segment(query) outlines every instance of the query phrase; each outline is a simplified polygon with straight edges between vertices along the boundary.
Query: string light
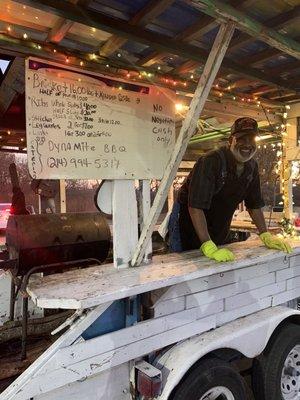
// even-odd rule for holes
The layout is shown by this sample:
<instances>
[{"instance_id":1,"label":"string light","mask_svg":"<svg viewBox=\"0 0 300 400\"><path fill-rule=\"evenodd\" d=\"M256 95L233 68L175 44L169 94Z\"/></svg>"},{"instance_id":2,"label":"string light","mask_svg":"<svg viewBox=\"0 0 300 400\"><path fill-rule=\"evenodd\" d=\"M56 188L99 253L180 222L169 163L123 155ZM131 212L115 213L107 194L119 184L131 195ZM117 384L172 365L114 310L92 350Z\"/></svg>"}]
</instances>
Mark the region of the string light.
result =
<instances>
[{"instance_id":1,"label":"string light","mask_svg":"<svg viewBox=\"0 0 300 400\"><path fill-rule=\"evenodd\" d=\"M23 35L23 39L26 39L24 40L28 39L28 36L25 32Z\"/></svg>"},{"instance_id":2,"label":"string light","mask_svg":"<svg viewBox=\"0 0 300 400\"><path fill-rule=\"evenodd\" d=\"M83 66L84 65L83 61L80 61L80 66Z\"/></svg>"},{"instance_id":3,"label":"string light","mask_svg":"<svg viewBox=\"0 0 300 400\"><path fill-rule=\"evenodd\" d=\"M192 75L191 73L190 78L193 79L194 77L193 73Z\"/></svg>"}]
</instances>

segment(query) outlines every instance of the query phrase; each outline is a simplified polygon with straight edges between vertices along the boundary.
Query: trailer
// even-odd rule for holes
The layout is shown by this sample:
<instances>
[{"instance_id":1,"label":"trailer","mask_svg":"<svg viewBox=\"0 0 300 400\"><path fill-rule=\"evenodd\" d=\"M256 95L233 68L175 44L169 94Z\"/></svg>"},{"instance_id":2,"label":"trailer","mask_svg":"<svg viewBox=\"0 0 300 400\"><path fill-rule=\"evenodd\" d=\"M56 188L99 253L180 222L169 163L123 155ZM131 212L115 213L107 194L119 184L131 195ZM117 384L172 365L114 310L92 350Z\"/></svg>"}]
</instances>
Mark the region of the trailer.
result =
<instances>
[{"instance_id":1,"label":"trailer","mask_svg":"<svg viewBox=\"0 0 300 400\"><path fill-rule=\"evenodd\" d=\"M243 87L250 77L283 91L278 98L289 98L299 101L296 83L224 58L231 41L237 46L253 37L264 43L269 53L278 51L300 60L300 43L271 29L294 18L294 8L264 25L232 7L235 2L223 3L216 0L197 0L176 6L185 14L205 15L205 21L196 21L181 38L179 33L171 39L141 27L164 12L173 3L154 1L148 4L128 22L116 17L122 11L104 4L98 13L84 1L56 2L52 0L18 0L25 12L40 11L30 28L36 29L39 17L59 17L43 42L32 42L25 31L22 39L13 36L11 27L0 39L3 50L28 56L25 64L16 60L9 80L16 90L25 87L26 115L26 148L30 173L34 179L107 179L97 201L113 219L113 262L99 265L93 256L88 258L89 264L83 264L80 254L70 261L57 259L52 267L79 267L29 279L33 270L28 267L23 286L23 340L26 336L28 297L37 309L72 310L72 314L52 334L63 332L29 367L0 394L0 400L125 400L129 399L194 400L246 400L248 395L244 374L251 375L253 394L257 400L287 400L300 398L300 319L297 300L300 296L300 248L298 239L292 237L293 253L288 255L264 248L256 238L228 245L237 257L234 262L218 264L203 257L198 250L176 254L152 255L151 235L187 147L204 140L198 118L203 112L234 116L241 111L269 124L272 133L279 141L275 126L281 126L281 180L286 219L292 218L291 161L298 159L297 119L300 114L298 104L288 106L292 116L287 126L286 104L265 96L258 100L256 93L269 94L270 87L251 89L240 100L258 108L232 106L233 97L225 104L213 101L232 89L221 91L215 81L221 66L243 76L235 85ZM131 39L160 51L168 51L189 59L172 70L171 83L178 87L177 73L187 70L207 57L198 82L193 78L186 93L187 82L180 83L185 94L195 88L194 97L186 96L185 105L188 110L183 121L175 124L173 91L168 87L170 78L157 77L149 83L153 70L143 71L137 68L120 76L132 63L131 56L119 62L112 74L109 58L103 58ZM101 49L101 57L94 53L82 52L80 44L68 47L63 38L76 23L111 35ZM70 247L86 241L79 231L74 241L70 241L77 215L62 213L56 216ZM217 21L217 32L209 42L210 50L183 42ZM15 235L10 251L12 265L18 272L23 266L20 260L24 235ZM35 240L47 242L50 222L37 216L25 216L28 222L38 221L41 234ZM150 201L150 181L153 177L161 181L152 205ZM50 245L62 246L59 234ZM207 139L220 139L219 133L212 133ZM136 180L139 181L140 197L136 196ZM107 249L108 231L105 227L104 241ZM143 61L152 60L156 55L148 54ZM6 144L11 144L11 134L6 135ZM275 110L260 108L261 102ZM71 32L66 42L77 37ZM9 222L18 226L18 218ZM34 245L25 249L34 252ZM115 17L107 15L109 9ZM97 228L97 216L93 220Z\"/></svg>"},{"instance_id":2,"label":"trailer","mask_svg":"<svg viewBox=\"0 0 300 400\"><path fill-rule=\"evenodd\" d=\"M262 247L256 239L246 243L237 243L229 246L237 256L237 261L217 265L199 255L197 251L159 256L150 265L127 269L116 270L112 264L87 268L44 277L29 284L28 291L35 304L42 308L74 309L74 314L62 326L69 329L50 347L10 386L0 395L1 399L23 400L28 399L123 399L138 398L179 399L183 398L218 399L246 399L245 383L233 363L240 361L248 361L253 380L253 389L257 399L274 398L281 392L284 399L297 398L299 391L299 311L288 307L286 303L299 297L300 278L300 249L296 246L292 255L286 255ZM134 306L137 296L143 304L143 320L136 322L137 313ZM125 310L122 328L116 329L116 324L120 324L120 306Z\"/></svg>"}]
</instances>

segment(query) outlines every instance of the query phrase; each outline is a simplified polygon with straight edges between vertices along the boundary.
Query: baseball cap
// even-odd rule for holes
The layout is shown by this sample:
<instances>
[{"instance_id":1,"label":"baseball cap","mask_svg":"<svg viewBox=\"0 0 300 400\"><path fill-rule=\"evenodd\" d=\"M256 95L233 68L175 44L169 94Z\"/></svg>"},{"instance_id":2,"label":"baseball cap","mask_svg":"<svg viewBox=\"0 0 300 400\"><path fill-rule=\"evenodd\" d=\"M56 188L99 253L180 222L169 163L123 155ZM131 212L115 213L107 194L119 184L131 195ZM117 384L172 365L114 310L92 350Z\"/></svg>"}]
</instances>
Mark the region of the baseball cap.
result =
<instances>
[{"instance_id":1,"label":"baseball cap","mask_svg":"<svg viewBox=\"0 0 300 400\"><path fill-rule=\"evenodd\" d=\"M244 117L237 119L234 123L231 128L231 135L229 136L233 136L233 135L237 138L239 138L243 136L251 134L256 135L258 135L258 126L257 122L253 119L248 117Z\"/></svg>"}]
</instances>

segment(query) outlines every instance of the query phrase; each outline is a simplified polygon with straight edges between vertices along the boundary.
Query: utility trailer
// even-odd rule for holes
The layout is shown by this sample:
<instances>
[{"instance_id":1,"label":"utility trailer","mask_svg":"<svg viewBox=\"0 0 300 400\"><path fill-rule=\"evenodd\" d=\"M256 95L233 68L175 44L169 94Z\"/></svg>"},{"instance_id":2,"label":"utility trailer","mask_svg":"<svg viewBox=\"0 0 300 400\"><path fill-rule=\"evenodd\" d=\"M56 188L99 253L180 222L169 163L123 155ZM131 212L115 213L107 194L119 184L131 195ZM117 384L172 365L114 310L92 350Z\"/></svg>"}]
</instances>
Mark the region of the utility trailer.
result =
<instances>
[{"instance_id":1,"label":"utility trailer","mask_svg":"<svg viewBox=\"0 0 300 400\"><path fill-rule=\"evenodd\" d=\"M74 309L74 314L63 327L69 327L56 342L47 350L9 387L0 396L1 400L28 400L87 399L91 400L108 399L112 400L150 398L165 399L246 399L244 380L232 365L236 360L247 360L251 367L254 390L257 399L277 398L281 390L283 399L296 399L299 392L300 358L300 312L284 305L300 296L300 248L296 247L291 255L265 249L257 240L251 240L246 243L237 243L229 246L238 257L234 263L217 264L204 258L196 251L154 257L152 264L135 268L116 270L112 264L87 268L44 277L29 284L28 291L35 304L42 308ZM116 304L123 305L125 312L124 327L102 334L109 324L113 324ZM140 322L132 322L137 315L133 305L137 296L143 304L144 316ZM264 386L267 398L262 394Z\"/></svg>"},{"instance_id":2,"label":"utility trailer","mask_svg":"<svg viewBox=\"0 0 300 400\"><path fill-rule=\"evenodd\" d=\"M300 249L295 240L293 253L288 255L264 248L256 240L228 245L237 256L236 262L217 264L204 258L196 251L152 257L150 237L183 155L192 136L236 27L246 33L296 58L300 58L300 45L216 0L199 0L191 2L196 9L205 12L209 24L215 17L221 24L209 54L201 48L156 36L151 32L121 21L114 23L105 15L96 16L81 4L31 0L18 0L22 3L65 18L51 35L50 41L64 34L74 22L92 26L95 30L105 28L108 32L156 46L156 50L177 52L201 63L204 55L208 56L188 112L172 149L172 130L152 131L166 147L152 146L143 137L135 148L144 150L143 155L127 150L134 141L131 130L121 131L123 143L104 145L104 152L121 152L126 157L98 159L91 165L89 158L94 150L90 144L76 145L76 150L86 152L87 158L68 158L67 151L72 150L73 125L71 116L79 117L76 108L89 113L87 123L93 120L94 109L78 90L87 74L77 75L81 70L70 66L70 58L66 56L65 65L49 63L49 59L60 62L56 48L51 49L51 58L41 45L29 45L1 37L4 47L30 56L40 54L43 60L28 60L26 82L30 89L26 94L27 138L30 172L34 178L112 178L110 200L113 217L114 263L45 276L29 282L27 292L36 306L45 309L63 309L74 310L73 316L67 319L60 328L64 333L0 395L0 400L93 400L152 399L243 400L247 398L244 379L234 366L236 362L246 363L251 368L254 396L259 400L297 399L300 391L300 346L299 311L286 305L296 304L300 293ZM141 99L128 93L138 86L141 94L147 94L147 87L123 80L114 88L118 101L139 106ZM275 84L273 78L225 59L224 66L247 77L253 73L260 81ZM141 231L139 236L134 179L141 179L142 195L140 203ZM163 178L151 208L150 203L149 178ZM38 75L39 68L45 68L57 74L51 83ZM132 106L132 115L138 115L147 130L148 116ZM109 86L114 82L112 77L99 77L91 72L92 78ZM105 119L97 115L99 124L122 125L118 119ZM150 11L156 16L163 10L163 2L154 2ZM89 85L88 95L107 101L101 90L94 92ZM95 70L96 53L85 61L88 69ZM57 122L67 115L71 123L64 131ZM283 122L277 114L262 110L274 123ZM90 136L110 136L108 131L99 131L98 125ZM166 105L158 101L152 106L158 114ZM173 121L162 114L158 120L164 125ZM71 141L61 145L61 130ZM60 82L69 74L73 80L72 85ZM286 88L287 82L281 78L275 85ZM66 97L72 100L67 107L61 105ZM140 172L132 167L132 162L139 162ZM99 69L103 71L111 66L105 62ZM33 108L43 110L40 114L32 115ZM40 126L48 130L46 135L42 136ZM123 161L128 167L117 171ZM157 173L164 160L163 174ZM285 187L291 183L288 177L283 183ZM145 18L146 9L137 20ZM50 151L57 155L49 160ZM84 103L84 111L76 101ZM114 111L114 103L106 109ZM124 109L116 107L121 116ZM41 98L35 96L38 87ZM111 92L107 99L115 99ZM216 112L222 114L221 108L217 107ZM37 122L34 132L32 122ZM55 121L46 120L55 116ZM145 128L140 122L139 129Z\"/></svg>"}]
</instances>

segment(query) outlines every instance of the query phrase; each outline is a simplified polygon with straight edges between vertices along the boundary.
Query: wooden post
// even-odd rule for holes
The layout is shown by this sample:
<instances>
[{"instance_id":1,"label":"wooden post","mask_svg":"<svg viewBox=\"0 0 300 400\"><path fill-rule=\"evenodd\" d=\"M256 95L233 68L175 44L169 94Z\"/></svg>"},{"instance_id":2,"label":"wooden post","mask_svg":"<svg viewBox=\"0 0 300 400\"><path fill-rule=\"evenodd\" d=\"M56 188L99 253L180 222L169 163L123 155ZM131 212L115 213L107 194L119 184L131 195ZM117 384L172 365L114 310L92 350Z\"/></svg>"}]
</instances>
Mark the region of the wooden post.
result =
<instances>
[{"instance_id":1,"label":"wooden post","mask_svg":"<svg viewBox=\"0 0 300 400\"><path fill-rule=\"evenodd\" d=\"M60 213L66 213L66 188L65 181L64 179L60 179Z\"/></svg>"},{"instance_id":2,"label":"wooden post","mask_svg":"<svg viewBox=\"0 0 300 400\"><path fill-rule=\"evenodd\" d=\"M234 24L230 23L221 26L218 33L208 58L196 90L187 115L183 123L172 155L167 165L160 185L152 207L140 237L136 250L132 259L132 266L138 265L142 262L144 253L152 234L154 226L160 213L167 196L169 188L173 181L177 170L191 137L195 131L198 119L201 113L217 73L219 69L234 31Z\"/></svg>"},{"instance_id":3,"label":"wooden post","mask_svg":"<svg viewBox=\"0 0 300 400\"><path fill-rule=\"evenodd\" d=\"M137 204L135 190L135 184L134 180L113 180L113 197L112 201L113 219L113 243L114 265L117 268L123 268L128 267L138 240L138 221Z\"/></svg>"}]
</instances>

